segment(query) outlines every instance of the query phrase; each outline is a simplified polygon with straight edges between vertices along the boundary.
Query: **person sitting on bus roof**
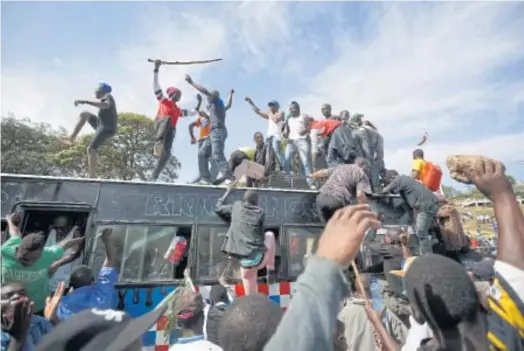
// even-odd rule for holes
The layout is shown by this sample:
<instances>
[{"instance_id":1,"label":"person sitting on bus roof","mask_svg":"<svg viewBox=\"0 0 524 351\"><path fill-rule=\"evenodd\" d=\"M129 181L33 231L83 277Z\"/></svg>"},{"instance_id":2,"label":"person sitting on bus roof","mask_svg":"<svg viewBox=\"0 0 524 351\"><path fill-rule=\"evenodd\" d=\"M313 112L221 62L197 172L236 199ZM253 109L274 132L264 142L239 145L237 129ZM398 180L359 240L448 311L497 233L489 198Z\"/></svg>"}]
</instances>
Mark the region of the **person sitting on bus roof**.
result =
<instances>
[{"instance_id":1,"label":"person sitting on bus roof","mask_svg":"<svg viewBox=\"0 0 524 351\"><path fill-rule=\"evenodd\" d=\"M371 188L369 178L367 174L369 170L369 162L363 158L357 158L354 164L341 165L333 168L316 171L313 177L318 178L330 176L329 178L321 188L316 199L318 213L321 219L324 223L329 220L335 211L348 205L354 204L357 199L360 203L367 202L365 193L371 193Z\"/></svg>"},{"instance_id":2,"label":"person sitting on bus roof","mask_svg":"<svg viewBox=\"0 0 524 351\"><path fill-rule=\"evenodd\" d=\"M112 231L111 228L104 228L100 235L100 240L104 243L106 254L106 258L95 283L92 270L86 266L79 266L72 272L69 278L69 285L72 290L68 295L63 296L60 302L57 313L57 318L61 321L68 320L75 314L91 308L106 309L111 308L115 285L118 279L118 274L115 268L116 262L116 248L110 237Z\"/></svg>"},{"instance_id":3,"label":"person sitting on bus roof","mask_svg":"<svg viewBox=\"0 0 524 351\"><path fill-rule=\"evenodd\" d=\"M212 159L212 147L210 138L211 126L211 118L208 112L200 110L196 120L189 125L189 131L191 144L196 144L197 142L193 131L196 126L200 129L200 135L198 141L198 160L199 174L197 178L190 183L195 184L208 185L217 179L218 172L218 168L214 159ZM227 112L232 106L232 101L234 93L233 88L229 94L225 109Z\"/></svg>"},{"instance_id":4,"label":"person sitting on bus roof","mask_svg":"<svg viewBox=\"0 0 524 351\"><path fill-rule=\"evenodd\" d=\"M268 280L271 284L275 277L275 251L276 243L274 234L269 231L264 234L263 230L265 219L265 214L263 209L259 205L258 193L253 190L247 190L244 194L243 201L236 201L232 204L228 205L223 204L232 191L234 183L227 188L225 195L217 201L215 211L219 217L231 223L222 247L222 251L231 256L239 260L242 280L246 295L257 294L257 273L259 269L267 268Z\"/></svg>"},{"instance_id":5,"label":"person sitting on bus roof","mask_svg":"<svg viewBox=\"0 0 524 351\"><path fill-rule=\"evenodd\" d=\"M1 247L1 264L2 268L1 279L2 285L13 282L19 282L27 290L27 294L34 303L34 310L36 314L43 315L46 298L49 294L49 279L48 272L51 265L64 256L65 250L82 244L84 237L73 239L64 240L57 244L51 247L45 247L46 237L40 233L27 234L22 238L19 230L11 227L9 231L11 236Z\"/></svg>"},{"instance_id":6,"label":"person sitting on bus roof","mask_svg":"<svg viewBox=\"0 0 524 351\"><path fill-rule=\"evenodd\" d=\"M200 95L197 95L197 105L194 111L189 111L185 109L181 109L177 104L180 100L182 93L178 88L170 87L166 90L167 98L164 94L158 82L158 72L162 63L159 59L155 61L154 72L153 87L155 95L159 103L157 114L155 119L156 135L154 149L154 155L158 157L156 166L151 177L152 181L156 181L164 168L171 155L171 149L175 137L177 122L180 117L194 116L200 107L201 101Z\"/></svg>"},{"instance_id":7,"label":"person sitting on bus roof","mask_svg":"<svg viewBox=\"0 0 524 351\"><path fill-rule=\"evenodd\" d=\"M415 222L416 231L416 235L419 241L420 254L433 253L431 238L429 236L429 230L435 221L436 215L441 206L440 200L423 184L408 176L400 175L394 170L387 170L384 182L386 186L379 193L383 194L392 193L400 194L410 207L417 211L416 224Z\"/></svg>"},{"instance_id":8,"label":"person sitting on bus roof","mask_svg":"<svg viewBox=\"0 0 524 351\"><path fill-rule=\"evenodd\" d=\"M88 172L90 178L95 178L96 172L98 150L102 144L106 142L116 134L117 130L117 123L118 115L115 101L111 93L112 89L110 85L106 83L100 83L95 91L95 98L100 101L74 100L75 107L85 104L99 108L98 115L85 111L80 114L80 117L71 134L63 141L71 146L87 121L95 131L95 135L88 145L87 153L88 159Z\"/></svg>"}]
</instances>

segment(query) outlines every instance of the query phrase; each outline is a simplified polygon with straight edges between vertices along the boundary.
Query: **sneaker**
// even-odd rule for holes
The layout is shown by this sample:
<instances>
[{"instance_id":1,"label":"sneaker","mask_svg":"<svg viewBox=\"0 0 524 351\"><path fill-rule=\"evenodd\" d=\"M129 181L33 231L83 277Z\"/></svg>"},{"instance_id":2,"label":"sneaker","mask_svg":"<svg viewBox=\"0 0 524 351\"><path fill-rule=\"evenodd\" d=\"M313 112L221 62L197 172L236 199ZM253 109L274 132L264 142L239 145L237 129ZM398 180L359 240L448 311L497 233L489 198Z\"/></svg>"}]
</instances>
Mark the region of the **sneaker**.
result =
<instances>
[{"instance_id":1,"label":"sneaker","mask_svg":"<svg viewBox=\"0 0 524 351\"><path fill-rule=\"evenodd\" d=\"M216 179L213 183L213 185L219 185L224 182L227 178L228 177L223 174L224 173L219 173L216 178Z\"/></svg>"},{"instance_id":2,"label":"sneaker","mask_svg":"<svg viewBox=\"0 0 524 351\"><path fill-rule=\"evenodd\" d=\"M317 189L316 185L312 184L308 186L310 187L309 188L312 190L317 190Z\"/></svg>"},{"instance_id":3,"label":"sneaker","mask_svg":"<svg viewBox=\"0 0 524 351\"><path fill-rule=\"evenodd\" d=\"M194 181L189 182L189 184L200 184L201 179L202 178L198 177L193 180Z\"/></svg>"},{"instance_id":4,"label":"sneaker","mask_svg":"<svg viewBox=\"0 0 524 351\"><path fill-rule=\"evenodd\" d=\"M232 180L230 179L226 179L220 184L223 185L228 185L232 183Z\"/></svg>"},{"instance_id":5,"label":"sneaker","mask_svg":"<svg viewBox=\"0 0 524 351\"><path fill-rule=\"evenodd\" d=\"M199 185L211 185L211 182L205 179L200 179L198 182Z\"/></svg>"}]
</instances>

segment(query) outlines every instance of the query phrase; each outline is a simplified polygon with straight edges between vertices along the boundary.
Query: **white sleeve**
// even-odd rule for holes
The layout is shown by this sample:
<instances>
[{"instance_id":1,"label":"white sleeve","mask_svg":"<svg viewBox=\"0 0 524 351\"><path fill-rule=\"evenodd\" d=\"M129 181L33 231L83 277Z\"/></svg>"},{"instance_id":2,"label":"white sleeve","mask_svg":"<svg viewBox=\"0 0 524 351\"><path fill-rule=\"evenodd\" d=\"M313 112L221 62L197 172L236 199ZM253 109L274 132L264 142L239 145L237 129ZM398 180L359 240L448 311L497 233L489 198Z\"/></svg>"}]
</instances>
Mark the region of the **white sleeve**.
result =
<instances>
[{"instance_id":1,"label":"white sleeve","mask_svg":"<svg viewBox=\"0 0 524 351\"><path fill-rule=\"evenodd\" d=\"M509 264L498 260L496 260L494 265L494 269L496 273L500 274L502 277L513 290L517 295L521 302L524 302L524 271Z\"/></svg>"}]
</instances>

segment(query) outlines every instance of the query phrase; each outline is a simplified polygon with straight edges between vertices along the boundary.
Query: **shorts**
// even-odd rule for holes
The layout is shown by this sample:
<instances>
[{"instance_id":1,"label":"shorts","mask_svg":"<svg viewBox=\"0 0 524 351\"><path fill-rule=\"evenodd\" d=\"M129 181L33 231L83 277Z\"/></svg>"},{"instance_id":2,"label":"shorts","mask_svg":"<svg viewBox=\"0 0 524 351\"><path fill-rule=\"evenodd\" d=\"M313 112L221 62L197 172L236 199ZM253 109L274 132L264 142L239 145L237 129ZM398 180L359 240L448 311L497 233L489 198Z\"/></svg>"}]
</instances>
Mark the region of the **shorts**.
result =
<instances>
[{"instance_id":1,"label":"shorts","mask_svg":"<svg viewBox=\"0 0 524 351\"><path fill-rule=\"evenodd\" d=\"M89 117L87 121L95 131L95 134L93 138L89 143L88 148L94 150L98 150L102 144L110 138L117 134L113 131L108 130L100 126L99 119L96 115L89 113Z\"/></svg>"},{"instance_id":2,"label":"shorts","mask_svg":"<svg viewBox=\"0 0 524 351\"><path fill-rule=\"evenodd\" d=\"M265 253L263 252L258 252L256 253L250 257L244 258L240 258L239 261L241 267L245 269L248 269L258 267L264 261Z\"/></svg>"}]
</instances>

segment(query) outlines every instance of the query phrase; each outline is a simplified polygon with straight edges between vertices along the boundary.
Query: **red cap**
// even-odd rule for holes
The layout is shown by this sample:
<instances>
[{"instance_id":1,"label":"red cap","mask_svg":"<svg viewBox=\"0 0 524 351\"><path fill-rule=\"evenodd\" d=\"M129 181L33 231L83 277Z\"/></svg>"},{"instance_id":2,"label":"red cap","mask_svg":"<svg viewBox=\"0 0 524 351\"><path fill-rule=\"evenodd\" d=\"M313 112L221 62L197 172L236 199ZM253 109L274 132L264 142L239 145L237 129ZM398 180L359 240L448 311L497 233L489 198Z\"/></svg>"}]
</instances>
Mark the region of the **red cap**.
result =
<instances>
[{"instance_id":1,"label":"red cap","mask_svg":"<svg viewBox=\"0 0 524 351\"><path fill-rule=\"evenodd\" d=\"M167 88L166 92L168 96L169 96L176 94L181 92L180 91L178 88L172 87L168 87L170 88Z\"/></svg>"}]
</instances>

